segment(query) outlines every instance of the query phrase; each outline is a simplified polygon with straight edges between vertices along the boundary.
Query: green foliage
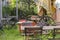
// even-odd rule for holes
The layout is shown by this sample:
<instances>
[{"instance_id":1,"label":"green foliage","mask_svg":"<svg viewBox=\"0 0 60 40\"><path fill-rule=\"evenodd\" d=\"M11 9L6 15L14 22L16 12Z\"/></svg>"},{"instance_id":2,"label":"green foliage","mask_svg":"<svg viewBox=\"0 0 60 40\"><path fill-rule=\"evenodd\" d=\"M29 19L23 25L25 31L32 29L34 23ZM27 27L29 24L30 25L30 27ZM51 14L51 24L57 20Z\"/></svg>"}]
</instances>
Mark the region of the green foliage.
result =
<instances>
[{"instance_id":1,"label":"green foliage","mask_svg":"<svg viewBox=\"0 0 60 40\"><path fill-rule=\"evenodd\" d=\"M10 7L11 8L13 9L16 5L16 0L11 0Z\"/></svg>"},{"instance_id":2,"label":"green foliage","mask_svg":"<svg viewBox=\"0 0 60 40\"><path fill-rule=\"evenodd\" d=\"M7 16L9 16L7 15L11 13L11 9L8 7L4 6L2 11L3 15L3 17Z\"/></svg>"},{"instance_id":3,"label":"green foliage","mask_svg":"<svg viewBox=\"0 0 60 40\"><path fill-rule=\"evenodd\" d=\"M21 13L22 14L24 15L21 15L27 17L29 15L33 15L37 14L37 7L34 1L32 0L28 1L30 0L18 0L18 13L19 17ZM15 15L14 16L16 15L16 0L11 0L11 4L10 2L7 6L3 6L3 15L7 14L11 16Z\"/></svg>"},{"instance_id":4,"label":"green foliage","mask_svg":"<svg viewBox=\"0 0 60 40\"><path fill-rule=\"evenodd\" d=\"M28 1L30 0L21 0L20 3L20 10L22 10L26 13L23 14L27 14L24 16L33 15L37 14L37 7L34 1L32 0Z\"/></svg>"},{"instance_id":5,"label":"green foliage","mask_svg":"<svg viewBox=\"0 0 60 40\"><path fill-rule=\"evenodd\" d=\"M2 31L0 31L0 40L26 40L24 39L25 38L25 36L21 36L19 30L16 28L16 29L11 29L11 30L4 29L3 33ZM48 38L52 38L52 32L51 32L52 30L48 30L49 35L42 35L42 40L48 40ZM57 35L57 37L56 38L60 38L60 35ZM39 36L40 34L36 36L39 38ZM49 37L47 38L47 37ZM17 26L16 26L17 27Z\"/></svg>"}]
</instances>

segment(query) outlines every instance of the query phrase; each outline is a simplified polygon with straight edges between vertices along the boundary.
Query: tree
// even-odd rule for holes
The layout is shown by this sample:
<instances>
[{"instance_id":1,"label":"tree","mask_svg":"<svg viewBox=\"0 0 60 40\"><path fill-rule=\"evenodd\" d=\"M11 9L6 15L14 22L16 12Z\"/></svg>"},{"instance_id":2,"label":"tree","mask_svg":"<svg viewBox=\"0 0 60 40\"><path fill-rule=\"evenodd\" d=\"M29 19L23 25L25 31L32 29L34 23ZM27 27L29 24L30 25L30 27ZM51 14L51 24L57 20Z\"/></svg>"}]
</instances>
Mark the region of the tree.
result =
<instances>
[{"instance_id":1,"label":"tree","mask_svg":"<svg viewBox=\"0 0 60 40\"><path fill-rule=\"evenodd\" d=\"M36 14L36 10L37 8L35 2L32 0L18 0L18 14L21 14L25 17L27 17L29 15L35 15ZM9 7L5 8L6 6L3 8L3 12L6 13L8 13L10 15L15 15L16 13L16 0L11 0L11 4L10 2L7 6ZM20 16L21 15L19 15L19 16Z\"/></svg>"},{"instance_id":2,"label":"tree","mask_svg":"<svg viewBox=\"0 0 60 40\"><path fill-rule=\"evenodd\" d=\"M20 9L24 11L25 13L23 14L26 14L25 18L26 17L29 15L34 15L38 12L34 12L37 10L37 7L34 1L32 0L20 0ZM23 13L23 12L21 13L22 15Z\"/></svg>"}]
</instances>

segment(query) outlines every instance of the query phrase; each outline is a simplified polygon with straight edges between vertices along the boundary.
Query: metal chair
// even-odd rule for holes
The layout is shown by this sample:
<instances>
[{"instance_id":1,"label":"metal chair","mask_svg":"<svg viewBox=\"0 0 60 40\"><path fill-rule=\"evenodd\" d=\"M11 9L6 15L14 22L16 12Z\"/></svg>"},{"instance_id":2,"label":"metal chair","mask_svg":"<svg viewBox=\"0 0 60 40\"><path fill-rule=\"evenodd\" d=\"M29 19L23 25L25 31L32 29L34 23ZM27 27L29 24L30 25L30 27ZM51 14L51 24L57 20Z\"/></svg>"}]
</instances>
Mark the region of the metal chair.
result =
<instances>
[{"instance_id":1,"label":"metal chair","mask_svg":"<svg viewBox=\"0 0 60 40\"><path fill-rule=\"evenodd\" d=\"M43 16L34 15L30 15L29 17L28 15L28 20L33 21L35 20L36 21L38 22L36 23L44 21L43 24L45 22L45 27L46 26L56 26L56 24L55 19L54 21L52 17L51 19L51 17L47 15ZM33 16L35 17L32 17ZM44 26L44 25L43 25L43 26Z\"/></svg>"},{"instance_id":2,"label":"metal chair","mask_svg":"<svg viewBox=\"0 0 60 40\"><path fill-rule=\"evenodd\" d=\"M42 36L42 28L38 27L31 27L33 28L27 27L29 28L25 28L25 40L40 40L40 36L41 38ZM38 35L39 37L39 38L37 37ZM41 39L42 40L42 37Z\"/></svg>"}]
</instances>

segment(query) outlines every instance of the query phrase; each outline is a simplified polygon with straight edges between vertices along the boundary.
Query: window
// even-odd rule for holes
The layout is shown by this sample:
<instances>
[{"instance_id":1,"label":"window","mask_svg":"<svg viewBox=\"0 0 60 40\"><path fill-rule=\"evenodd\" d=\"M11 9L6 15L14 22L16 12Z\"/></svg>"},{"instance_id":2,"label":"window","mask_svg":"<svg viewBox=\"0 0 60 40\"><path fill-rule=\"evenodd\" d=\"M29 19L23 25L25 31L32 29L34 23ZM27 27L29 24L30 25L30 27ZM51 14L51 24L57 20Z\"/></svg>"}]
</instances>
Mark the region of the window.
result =
<instances>
[{"instance_id":1,"label":"window","mask_svg":"<svg viewBox=\"0 0 60 40\"><path fill-rule=\"evenodd\" d=\"M55 4L57 8L60 8L60 0L56 0Z\"/></svg>"}]
</instances>

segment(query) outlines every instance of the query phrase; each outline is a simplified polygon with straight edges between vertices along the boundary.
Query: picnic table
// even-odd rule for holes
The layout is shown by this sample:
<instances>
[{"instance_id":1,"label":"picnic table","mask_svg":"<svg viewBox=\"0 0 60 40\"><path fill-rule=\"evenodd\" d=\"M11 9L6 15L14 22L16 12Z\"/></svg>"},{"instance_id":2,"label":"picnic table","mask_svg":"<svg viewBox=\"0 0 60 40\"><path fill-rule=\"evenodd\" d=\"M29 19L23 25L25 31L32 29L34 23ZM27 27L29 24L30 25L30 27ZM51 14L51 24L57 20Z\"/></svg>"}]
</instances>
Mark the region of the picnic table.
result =
<instances>
[{"instance_id":1,"label":"picnic table","mask_svg":"<svg viewBox=\"0 0 60 40\"><path fill-rule=\"evenodd\" d=\"M26 24L31 23L33 22L31 21L27 21L25 22L19 22L17 23L21 26L19 26L19 30L21 33L21 35L25 35L24 31L27 27L28 29L26 30L29 30L29 27L31 29L32 28L38 28L42 27L43 31L44 30L42 33L42 34L47 36L44 36L48 38L48 37L51 32L53 34L54 30L54 28L60 28L60 26L40 26L34 25L36 26L30 25L25 26L27 25L23 25L23 23L28 23ZM53 39L55 36L53 35ZM32 30L28 31L30 32ZM34 30L35 30L36 29L34 29ZM34 31L33 30L33 32L34 32Z\"/></svg>"},{"instance_id":2,"label":"picnic table","mask_svg":"<svg viewBox=\"0 0 60 40\"><path fill-rule=\"evenodd\" d=\"M46 30L53 30L55 28L60 28L60 26L43 26L43 29ZM24 28L30 28L39 27L41 26L23 26L22 25L21 30L24 30Z\"/></svg>"},{"instance_id":3,"label":"picnic table","mask_svg":"<svg viewBox=\"0 0 60 40\"><path fill-rule=\"evenodd\" d=\"M26 22L17 22L17 24L19 24L19 30L24 30L25 27L33 28L32 27L40 27L40 26L34 25L34 26L32 25L33 24L32 21L26 21ZM60 28L60 26L43 26L43 28L44 30L53 30L54 28ZM29 24L29 25L26 26L24 23ZM29 23L30 23L30 24ZM24 25L23 24L24 24Z\"/></svg>"}]
</instances>

